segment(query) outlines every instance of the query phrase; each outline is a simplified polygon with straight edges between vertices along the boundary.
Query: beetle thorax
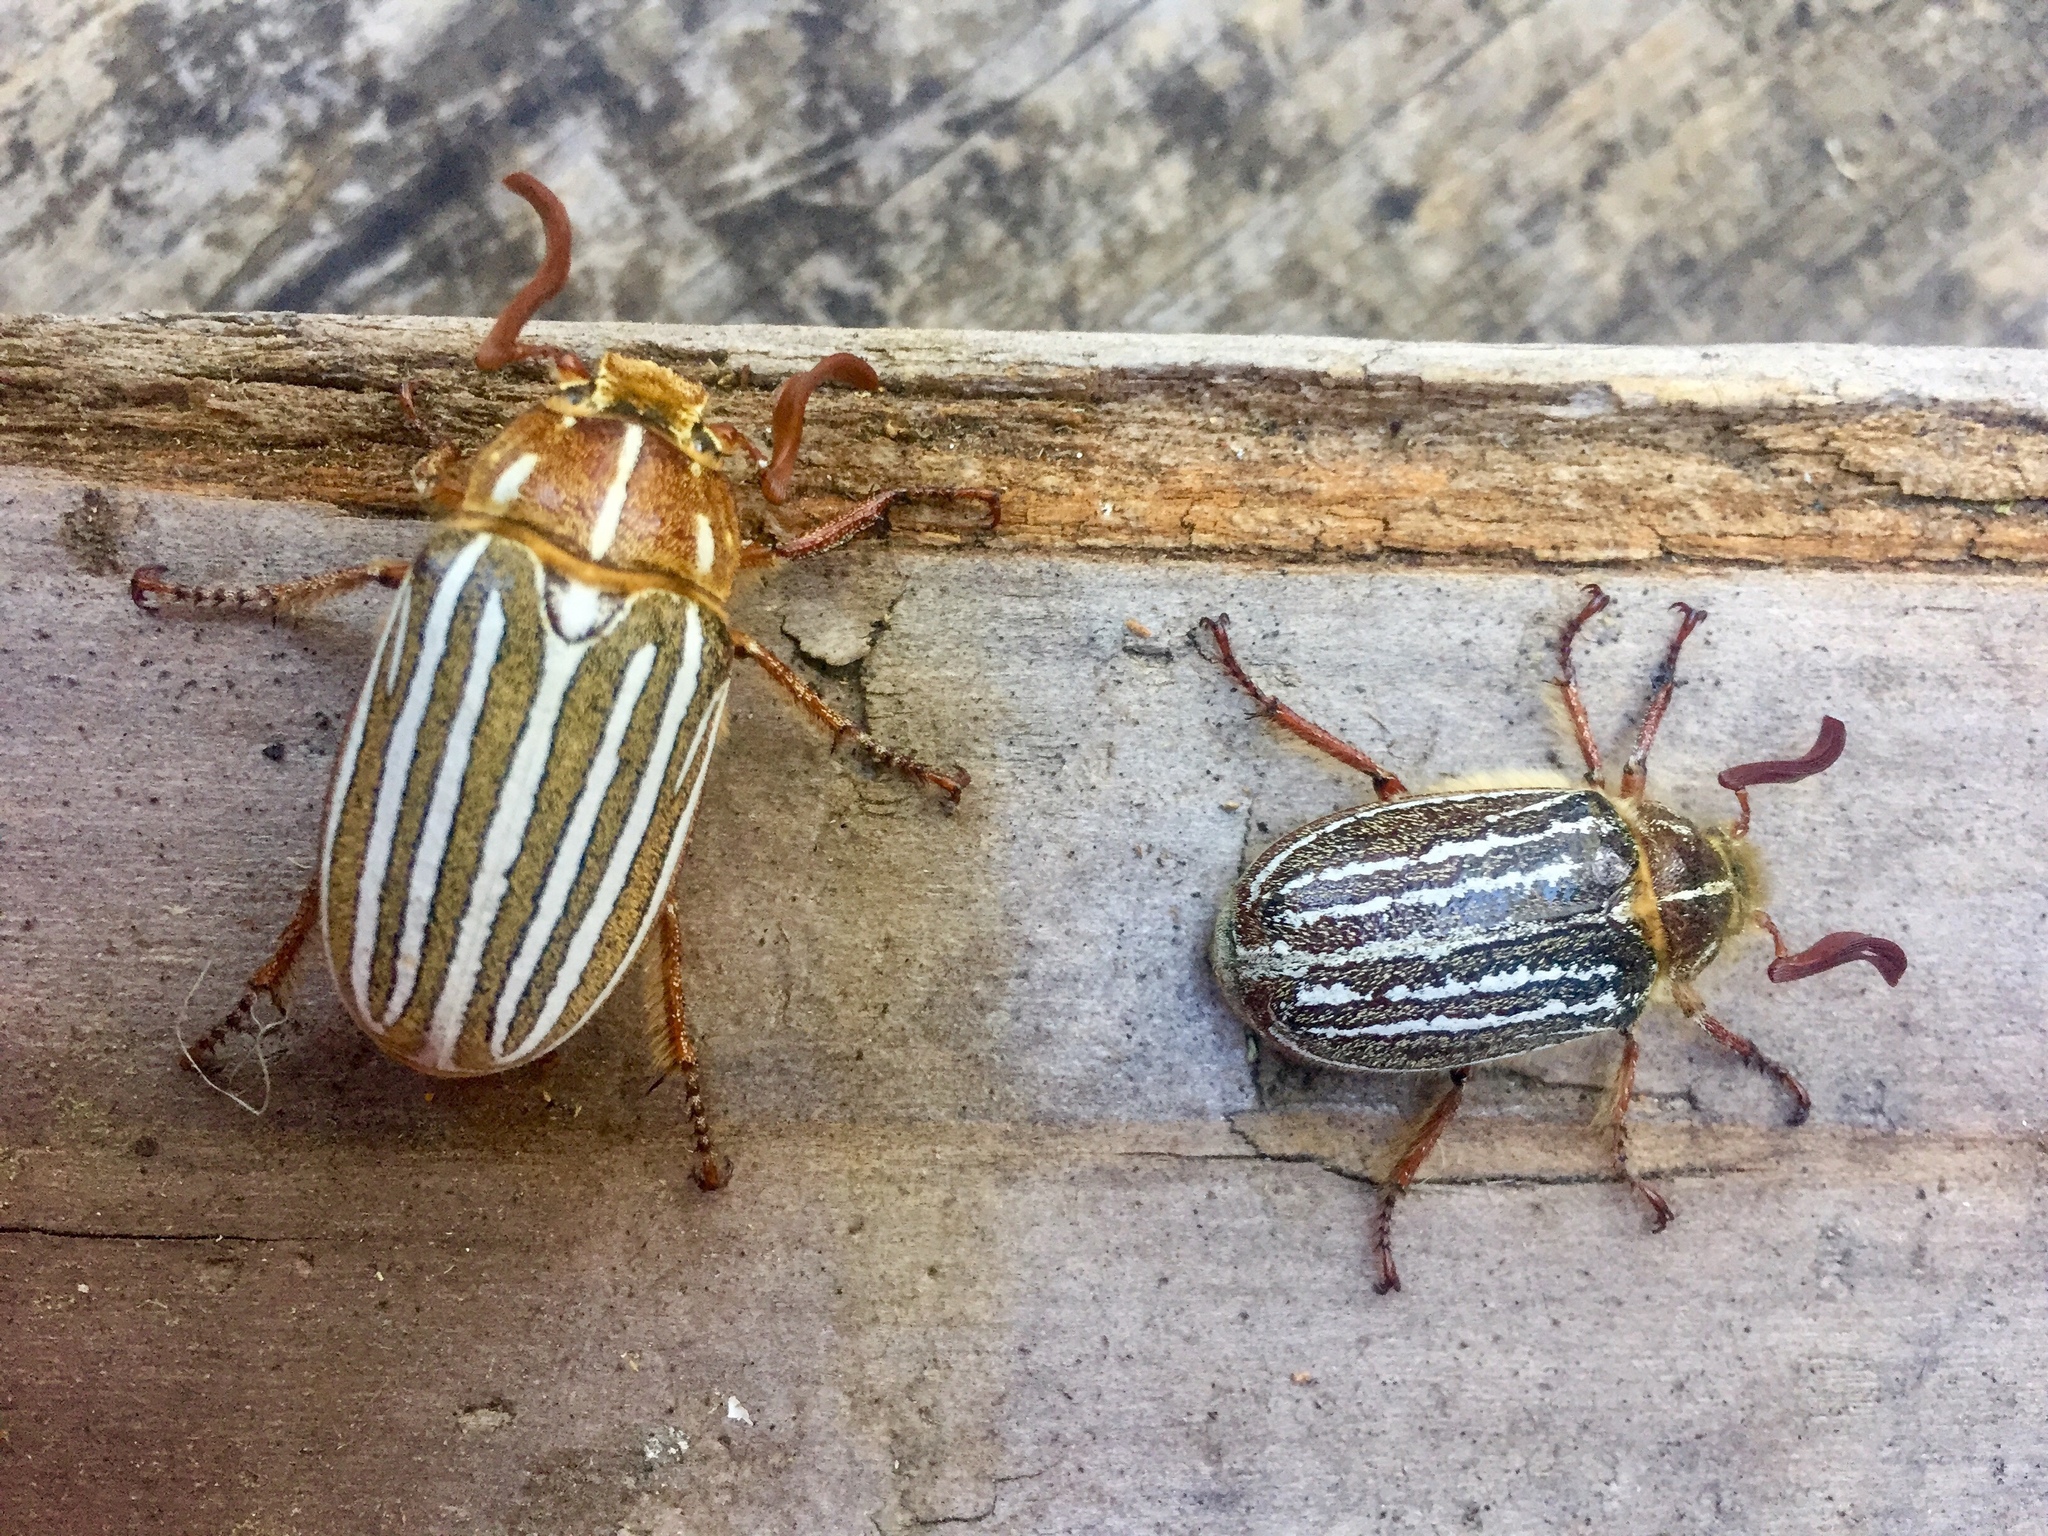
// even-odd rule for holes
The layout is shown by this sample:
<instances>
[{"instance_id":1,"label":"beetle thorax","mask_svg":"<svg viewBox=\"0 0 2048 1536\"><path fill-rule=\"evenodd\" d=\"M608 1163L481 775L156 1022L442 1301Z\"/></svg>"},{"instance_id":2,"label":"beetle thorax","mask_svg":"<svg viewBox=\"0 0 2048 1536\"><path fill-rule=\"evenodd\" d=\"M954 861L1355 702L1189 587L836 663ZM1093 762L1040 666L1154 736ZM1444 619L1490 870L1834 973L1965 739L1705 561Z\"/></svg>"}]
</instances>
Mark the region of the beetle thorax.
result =
<instances>
[{"instance_id":1,"label":"beetle thorax","mask_svg":"<svg viewBox=\"0 0 2048 1536\"><path fill-rule=\"evenodd\" d=\"M593 585L631 587L653 579L720 601L729 595L740 559L740 536L731 485L720 471L717 445L699 422L706 398L703 388L652 363L607 353L593 382L571 386L539 408L519 416L476 457L464 498L463 516L512 525L544 560Z\"/></svg>"},{"instance_id":2,"label":"beetle thorax","mask_svg":"<svg viewBox=\"0 0 2048 1536\"><path fill-rule=\"evenodd\" d=\"M1725 941L1747 924L1760 896L1760 874L1752 847L1720 830L1701 827L1663 806L1645 801L1633 806L1631 818L1648 867L1662 938L1662 969L1667 977L1682 981L1697 975L1712 961Z\"/></svg>"}]
</instances>

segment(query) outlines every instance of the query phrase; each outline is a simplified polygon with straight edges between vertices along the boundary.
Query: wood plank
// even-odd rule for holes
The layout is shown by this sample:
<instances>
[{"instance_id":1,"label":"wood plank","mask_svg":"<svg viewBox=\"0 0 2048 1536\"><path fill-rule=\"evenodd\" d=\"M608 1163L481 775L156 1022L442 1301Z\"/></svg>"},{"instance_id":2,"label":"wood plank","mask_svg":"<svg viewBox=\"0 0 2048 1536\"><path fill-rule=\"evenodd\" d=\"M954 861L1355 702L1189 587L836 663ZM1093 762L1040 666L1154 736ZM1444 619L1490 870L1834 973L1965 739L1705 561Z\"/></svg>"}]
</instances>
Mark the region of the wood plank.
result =
<instances>
[{"instance_id":1,"label":"wood plank","mask_svg":"<svg viewBox=\"0 0 2048 1536\"><path fill-rule=\"evenodd\" d=\"M9 670L0 784L0 1508L32 1530L912 1531L950 1522L1000 1530L1690 1529L1705 1509L1742 1531L2028 1529L2048 1506L2047 1021L2034 964L2041 923L2036 746L2048 724L2048 597L2037 578L1986 573L1718 568L1605 573L1617 606L1589 630L1582 668L1596 722L1620 735L1681 597L1708 607L1652 769L1659 793L1704 816L1727 810L1711 776L1728 762L1803 746L1823 709L1849 722L1848 755L1814 782L1757 793L1757 835L1794 940L1848 924L1899 938L1913 965L1895 992L1861 968L1774 988L1748 945L1708 978L1714 1005L1805 1077L1815 1116L1787 1130L1773 1088L1661 1012L1646 1027L1638 1145L1680 1212L1656 1237L1604 1173L1591 1119L1611 1040L1485 1070L1396 1227L1407 1291L1380 1299L1366 1285L1367 1168L1421 1085L1252 1068L1202 963L1212 906L1246 856L1289 825L1358 797L1356 780L1271 735L1186 640L1195 617L1228 609L1249 666L1418 783L1475 769L1552 766L1565 750L1544 700L1551 634L1584 569L1464 571L863 544L748 584L736 612L890 740L973 771L958 811L844 763L751 671L742 672L685 868L688 982L734 1185L697 1193L674 1095L648 1095L640 1037L652 976L543 1068L468 1084L431 1083L389 1065L343 1019L317 962L303 974L268 1113L253 1119L179 1070L170 1031L214 1017L285 917L311 852L339 720L373 645L379 604L366 595L290 623L142 616L126 600L125 567L164 559L201 578L282 574L409 549L426 525L311 506L125 490L88 518L83 482L0 478L0 660Z\"/></svg>"},{"instance_id":2,"label":"wood plank","mask_svg":"<svg viewBox=\"0 0 2048 1536\"><path fill-rule=\"evenodd\" d=\"M2041 345L2048 252L2036 199L2048 128L2038 111L2044 30L2036 6L1864 0L1408 0L1378 7L1289 0L1062 0L822 9L810 0L685 7L652 24L630 7L539 11L519 0L338 11L259 0L260 45L240 11L78 0L20 12L0 64L0 137L9 147L0 217L0 309L278 309L473 314L493 310L531 268L534 222L495 178L523 167L558 187L578 217L578 273L556 314L569 318L1450 337L1497 341L1857 341Z\"/></svg>"},{"instance_id":3,"label":"wood plank","mask_svg":"<svg viewBox=\"0 0 2048 1536\"><path fill-rule=\"evenodd\" d=\"M611 346L658 358L712 384L741 426L764 431L768 389L824 352L848 348L873 357L888 384L881 397L821 396L807 443L807 485L837 499L890 483L982 483L1006 493L998 548L1384 562L1826 564L1969 571L2048 560L2048 362L2035 352L1807 347L1663 348L1492 347L1293 339L559 325L538 334L589 354ZM468 362L481 322L285 315L0 319L0 461L119 485L212 490L389 513L413 508L410 468L429 442L405 422L394 391L417 379L431 433L473 448L544 388L536 377L480 376Z\"/></svg>"}]
</instances>

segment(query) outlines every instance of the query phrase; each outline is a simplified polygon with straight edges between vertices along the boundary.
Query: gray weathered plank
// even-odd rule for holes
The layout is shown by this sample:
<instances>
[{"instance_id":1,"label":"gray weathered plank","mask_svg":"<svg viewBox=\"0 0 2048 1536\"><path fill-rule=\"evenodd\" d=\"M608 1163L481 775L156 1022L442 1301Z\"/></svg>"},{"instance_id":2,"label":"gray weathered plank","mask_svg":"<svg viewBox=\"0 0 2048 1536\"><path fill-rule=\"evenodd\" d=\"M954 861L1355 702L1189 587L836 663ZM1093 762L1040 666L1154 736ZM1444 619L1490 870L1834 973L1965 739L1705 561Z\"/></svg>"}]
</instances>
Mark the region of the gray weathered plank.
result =
<instances>
[{"instance_id":1,"label":"gray weathered plank","mask_svg":"<svg viewBox=\"0 0 2048 1536\"><path fill-rule=\"evenodd\" d=\"M1946 1531L2028 1526L2048 1507L2048 1307L2044 1307L2042 899L2030 822L2048 681L2040 584L2017 577L1687 569L1607 578L1618 612L1592 631L1584 668L1596 718L1618 731L1681 595L1709 606L1655 770L1678 803L1716 812L1718 766L1805 743L1824 708L1849 721L1849 755L1823 779L1758 795L1758 830L1793 938L1849 923L1900 938L1914 966L1896 993L1862 970L1772 989L1752 947L1712 979L1716 1004L1805 1075L1815 1118L1787 1132L1768 1087L1667 1020L1648 1031L1638 1145L1681 1209L1670 1232L1646 1236L1586 1129L1605 1056L1599 1043L1485 1073L1397 1229L1409 1291L1380 1300L1365 1285L1365 1167L1413 1090L1250 1071L1200 961L1214 897L1267 833L1358 796L1354 780L1268 734L1183 639L1194 617L1225 608L1261 676L1422 783L1446 773L1560 760L1540 681L1574 574L1285 567L863 547L780 573L743 595L742 623L824 655L871 629L871 654L832 680L885 737L975 773L958 812L841 764L768 686L744 674L686 868L690 981L733 1188L695 1192L672 1096L643 1097L637 1020L653 993L624 999L542 1073L435 1085L388 1066L343 1023L317 965L300 980L306 1031L276 1063L273 1108L252 1120L176 1068L170 1027L212 1017L284 917L310 849L330 743L373 638L368 600L283 625L137 615L118 570L162 559L197 577L283 573L407 547L419 526L305 508L123 492L111 527L80 524L81 486L15 475L0 492L0 653L13 668L0 768L0 1498L33 1529L900 1530L951 1520L998 1530L1680 1529Z\"/></svg>"}]
</instances>

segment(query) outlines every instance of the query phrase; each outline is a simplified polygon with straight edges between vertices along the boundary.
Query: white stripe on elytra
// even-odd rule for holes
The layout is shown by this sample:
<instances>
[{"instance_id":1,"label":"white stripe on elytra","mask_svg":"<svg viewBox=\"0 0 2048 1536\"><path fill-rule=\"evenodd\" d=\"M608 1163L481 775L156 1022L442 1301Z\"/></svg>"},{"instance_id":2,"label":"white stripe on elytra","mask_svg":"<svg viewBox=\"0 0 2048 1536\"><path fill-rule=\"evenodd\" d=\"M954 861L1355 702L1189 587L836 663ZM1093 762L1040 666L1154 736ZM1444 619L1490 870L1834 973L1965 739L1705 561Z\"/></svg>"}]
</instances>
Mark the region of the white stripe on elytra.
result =
<instances>
[{"instance_id":1,"label":"white stripe on elytra","mask_svg":"<svg viewBox=\"0 0 2048 1536\"><path fill-rule=\"evenodd\" d=\"M491 590L478 624L462 695L448 728L448 735L414 856L391 993L381 1022L386 1029L395 1022L410 1001L418 979L428 918L440 884L442 868L472 750L475 731L484 706L506 627L500 593Z\"/></svg>"},{"instance_id":2,"label":"white stripe on elytra","mask_svg":"<svg viewBox=\"0 0 2048 1536\"><path fill-rule=\"evenodd\" d=\"M322 844L320 874L323 905L331 876L333 851L346 800L360 756L380 664L395 637L399 653L405 646L402 618L409 613L409 600L413 578L409 572L389 613L360 696L344 746L337 761L334 780L330 788L325 833Z\"/></svg>"},{"instance_id":3,"label":"white stripe on elytra","mask_svg":"<svg viewBox=\"0 0 2048 1536\"><path fill-rule=\"evenodd\" d=\"M1436 964L1463 950L1551 938L1568 929L1609 926L1626 919L1632 909L1620 904L1607 910L1583 912L1564 917L1473 930L1420 942L1415 936L1370 941L1338 950L1297 950L1281 939L1265 945L1245 945L1236 950L1239 966L1261 976L1305 975L1316 971L1412 961Z\"/></svg>"},{"instance_id":4,"label":"white stripe on elytra","mask_svg":"<svg viewBox=\"0 0 2048 1536\"><path fill-rule=\"evenodd\" d=\"M1468 856L1480 856L1506 848L1519 847L1567 834L1595 830L1605 824L1603 817L1587 816L1571 820L1552 822L1540 830L1525 834L1504 834L1491 831L1481 838L1436 843L1420 853L1313 869L1287 880L1278 889L1282 895L1318 882L1336 882L1418 866L1425 867Z\"/></svg>"},{"instance_id":5,"label":"white stripe on elytra","mask_svg":"<svg viewBox=\"0 0 2048 1536\"><path fill-rule=\"evenodd\" d=\"M696 518L696 532L695 539L697 568L700 574L709 574L715 565L716 555L716 544L710 519L700 512Z\"/></svg>"},{"instance_id":6,"label":"white stripe on elytra","mask_svg":"<svg viewBox=\"0 0 2048 1536\"><path fill-rule=\"evenodd\" d=\"M593 560L602 560L615 538L627 495L627 488L640 456L644 440L644 428L635 423L628 423L624 430L612 480L604 495L589 536L588 555Z\"/></svg>"},{"instance_id":7,"label":"white stripe on elytra","mask_svg":"<svg viewBox=\"0 0 2048 1536\"><path fill-rule=\"evenodd\" d=\"M415 1058L434 1069L450 1070L481 972L482 962L509 887L509 873L525 845L525 837L553 749L554 734L562 703L588 650L588 645L562 642L545 622L536 626L543 646L540 673L521 733L505 773L472 880L469 899L425 1039ZM541 586L541 570L536 559L531 568L537 597Z\"/></svg>"},{"instance_id":8,"label":"white stripe on elytra","mask_svg":"<svg viewBox=\"0 0 2048 1536\"><path fill-rule=\"evenodd\" d=\"M1552 966L1532 969L1524 964L1511 971L1496 972L1470 980L1449 979L1438 985L1410 986L1401 982L1376 995L1357 992L1344 980L1302 987L1295 993L1294 1002L1305 1007L1336 1006L1360 1002L1431 1002L1478 994L1494 994L1524 990L1530 986L1566 980L1595 980L1617 976L1620 970L1609 963L1587 967Z\"/></svg>"},{"instance_id":9,"label":"white stripe on elytra","mask_svg":"<svg viewBox=\"0 0 2048 1536\"><path fill-rule=\"evenodd\" d=\"M506 506L516 498L538 462L539 455L533 451L518 455L500 474L493 485L489 498L492 503Z\"/></svg>"},{"instance_id":10,"label":"white stripe on elytra","mask_svg":"<svg viewBox=\"0 0 2048 1536\"><path fill-rule=\"evenodd\" d=\"M382 892L393 853L398 821L412 771L420 728L436 689L438 670L448 643L455 612L465 586L489 542L489 535L478 535L463 546L442 574L419 636L419 653L401 707L382 753L381 776L359 877L350 982L363 1019L371 1018L370 974L379 923Z\"/></svg>"},{"instance_id":11,"label":"white stripe on elytra","mask_svg":"<svg viewBox=\"0 0 2048 1536\"><path fill-rule=\"evenodd\" d=\"M684 761L685 772L695 763L691 791L671 837L652 899L617 968L571 1028L571 1032L589 1020L612 993L638 953L665 903L707 773L730 682L722 684L699 726Z\"/></svg>"},{"instance_id":12,"label":"white stripe on elytra","mask_svg":"<svg viewBox=\"0 0 2048 1536\"><path fill-rule=\"evenodd\" d=\"M1310 825L1284 846L1276 844L1261 856L1259 867L1245 885L1246 896L1254 900L1262 895L1266 884L1282 863L1305 846L1364 821L1413 806L1413 800L1394 800L1363 806L1338 819ZM1541 813L1589 792L1582 790L1567 790L1486 818L1490 821ZM1427 797L1435 804L1459 804L1511 798L1530 792L1525 790L1487 790L1462 793L1448 793Z\"/></svg>"},{"instance_id":13,"label":"white stripe on elytra","mask_svg":"<svg viewBox=\"0 0 2048 1536\"><path fill-rule=\"evenodd\" d=\"M408 626L412 591L412 584L409 578L401 587L393 616L393 627L402 636ZM402 637L399 645L390 652L384 687L387 696L395 690L398 673L404 652L404 641ZM373 662L370 676L374 678L377 668Z\"/></svg>"},{"instance_id":14,"label":"white stripe on elytra","mask_svg":"<svg viewBox=\"0 0 2048 1536\"><path fill-rule=\"evenodd\" d=\"M493 1036L493 1054L508 1064L523 1058L550 1037L607 927L655 813L678 734L696 698L701 677L703 634L699 612L693 603L687 609L684 650L670 688L655 743L626 818L589 905L566 948L551 989L526 1036L508 1052L502 1043L511 1014L501 999L500 1022ZM689 750L693 756L704 736L703 720ZM657 889L651 905L658 906L663 891ZM705 721L715 712L707 709Z\"/></svg>"},{"instance_id":15,"label":"white stripe on elytra","mask_svg":"<svg viewBox=\"0 0 2048 1536\"><path fill-rule=\"evenodd\" d=\"M628 660L586 778L559 840L533 912L498 995L490 1044L493 1056L503 1059L506 1036L545 950L561 922L575 884L581 874L597 819L619 768L620 749L657 658L657 646L650 642L640 647Z\"/></svg>"},{"instance_id":16,"label":"white stripe on elytra","mask_svg":"<svg viewBox=\"0 0 2048 1536\"><path fill-rule=\"evenodd\" d=\"M1278 913L1275 920L1296 929L1328 919L1368 916L1389 910L1396 905L1444 907L1469 895L1527 887L1565 876L1582 867L1583 861L1568 856L1530 869L1517 870L1496 876L1473 876L1449 886L1428 887L1372 897L1362 902L1335 904L1322 908Z\"/></svg>"},{"instance_id":17,"label":"white stripe on elytra","mask_svg":"<svg viewBox=\"0 0 2048 1536\"><path fill-rule=\"evenodd\" d=\"M1610 989L1581 1004L1552 999L1539 1006L1516 1013L1465 1018L1440 1015L1350 1027L1336 1026L1311 1026L1300 1029L1301 1034L1324 1039L1336 1039L1364 1037L1385 1038L1419 1034L1461 1034L1531 1022L1561 1016L1612 1015L1623 1011L1622 1000Z\"/></svg>"}]
</instances>

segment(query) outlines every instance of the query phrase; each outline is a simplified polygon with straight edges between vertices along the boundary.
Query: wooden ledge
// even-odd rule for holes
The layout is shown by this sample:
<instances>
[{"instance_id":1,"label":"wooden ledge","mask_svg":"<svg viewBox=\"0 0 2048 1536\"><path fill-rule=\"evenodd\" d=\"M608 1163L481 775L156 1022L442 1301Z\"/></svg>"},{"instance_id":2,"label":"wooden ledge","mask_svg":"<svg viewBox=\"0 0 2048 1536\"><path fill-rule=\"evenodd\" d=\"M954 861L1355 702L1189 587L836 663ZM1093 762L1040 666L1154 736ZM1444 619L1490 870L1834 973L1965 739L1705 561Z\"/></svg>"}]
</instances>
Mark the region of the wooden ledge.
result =
<instances>
[{"instance_id":1,"label":"wooden ledge","mask_svg":"<svg viewBox=\"0 0 2048 1536\"><path fill-rule=\"evenodd\" d=\"M1517 347L1278 338L564 324L535 327L538 337L591 354L609 347L657 358L714 386L723 412L751 431L765 431L767 391L784 375L835 349L868 355L886 380L882 396L824 395L813 403L804 485L840 497L904 481L994 484L1007 494L998 548L1336 560L1419 559L1502 565L1685 562L1967 569L2048 561L2048 356L2030 351L1819 346ZM115 484L323 501L357 512L411 513L410 467L429 442L399 411L397 385L414 378L431 434L473 448L546 386L534 367L482 376L469 360L484 321L434 318L149 314L114 317L0 317L0 461Z\"/></svg>"}]
</instances>

